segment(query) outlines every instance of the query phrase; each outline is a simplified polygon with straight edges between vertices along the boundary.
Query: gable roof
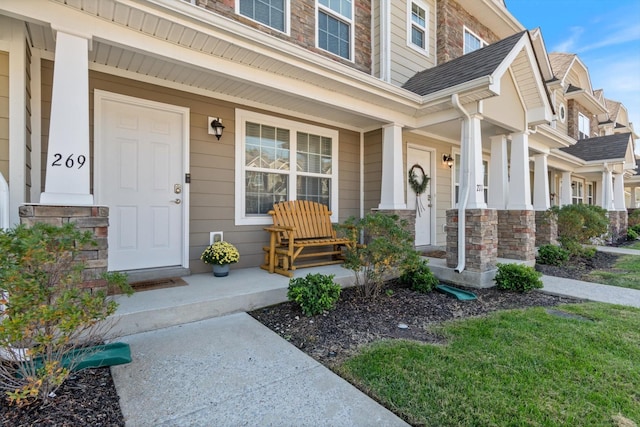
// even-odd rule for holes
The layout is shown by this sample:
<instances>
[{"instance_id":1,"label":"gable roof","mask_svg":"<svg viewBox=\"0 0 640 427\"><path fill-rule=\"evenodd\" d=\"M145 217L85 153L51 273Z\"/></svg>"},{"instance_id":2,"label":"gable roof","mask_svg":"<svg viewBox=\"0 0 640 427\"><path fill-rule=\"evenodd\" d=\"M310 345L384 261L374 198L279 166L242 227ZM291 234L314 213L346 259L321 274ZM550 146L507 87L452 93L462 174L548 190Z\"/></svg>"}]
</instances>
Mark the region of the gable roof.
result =
<instances>
[{"instance_id":1,"label":"gable roof","mask_svg":"<svg viewBox=\"0 0 640 427\"><path fill-rule=\"evenodd\" d=\"M513 35L495 43L434 67L419 72L409 79L402 87L419 95L423 96L433 93L484 77L489 76L496 71L527 31L524 31Z\"/></svg>"},{"instance_id":2,"label":"gable roof","mask_svg":"<svg viewBox=\"0 0 640 427\"><path fill-rule=\"evenodd\" d=\"M554 75L561 80L564 78L576 56L575 54L553 52L549 54L549 59Z\"/></svg>"},{"instance_id":3,"label":"gable roof","mask_svg":"<svg viewBox=\"0 0 640 427\"><path fill-rule=\"evenodd\" d=\"M560 148L560 150L586 161L601 161L617 159L625 159L629 145L632 141L630 132L618 134L610 135L579 140L574 146Z\"/></svg>"}]
</instances>

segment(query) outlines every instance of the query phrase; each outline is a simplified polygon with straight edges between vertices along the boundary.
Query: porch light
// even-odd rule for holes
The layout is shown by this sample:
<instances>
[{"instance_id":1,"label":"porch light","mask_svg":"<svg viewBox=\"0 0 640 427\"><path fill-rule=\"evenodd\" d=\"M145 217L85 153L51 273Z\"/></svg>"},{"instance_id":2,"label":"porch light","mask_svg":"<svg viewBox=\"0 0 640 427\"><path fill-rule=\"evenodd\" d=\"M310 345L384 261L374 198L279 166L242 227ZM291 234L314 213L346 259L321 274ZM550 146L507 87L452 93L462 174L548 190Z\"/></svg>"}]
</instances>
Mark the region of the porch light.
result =
<instances>
[{"instance_id":1,"label":"porch light","mask_svg":"<svg viewBox=\"0 0 640 427\"><path fill-rule=\"evenodd\" d=\"M451 155L449 154L444 154L443 157L443 163L447 165L450 169L453 165L454 161Z\"/></svg>"},{"instance_id":2,"label":"porch light","mask_svg":"<svg viewBox=\"0 0 640 427\"><path fill-rule=\"evenodd\" d=\"M225 128L222 124L220 119L218 118L209 117L209 128L208 133L211 134L215 135L218 141L220 139L223 133L223 129Z\"/></svg>"}]
</instances>

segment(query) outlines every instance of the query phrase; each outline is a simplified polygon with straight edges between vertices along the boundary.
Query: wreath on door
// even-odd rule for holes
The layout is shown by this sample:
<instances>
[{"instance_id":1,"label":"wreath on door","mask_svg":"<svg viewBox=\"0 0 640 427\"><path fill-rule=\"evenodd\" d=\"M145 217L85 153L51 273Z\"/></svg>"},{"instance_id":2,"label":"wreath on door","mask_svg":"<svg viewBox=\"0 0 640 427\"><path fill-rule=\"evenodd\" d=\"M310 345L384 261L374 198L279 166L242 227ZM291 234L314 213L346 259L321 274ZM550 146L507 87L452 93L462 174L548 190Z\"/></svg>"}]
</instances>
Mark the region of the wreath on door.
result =
<instances>
[{"instance_id":1,"label":"wreath on door","mask_svg":"<svg viewBox=\"0 0 640 427\"><path fill-rule=\"evenodd\" d=\"M416 208L418 216L421 216L421 212L425 210L424 206L420 198L421 194L425 193L428 183L430 179L426 174L422 166L416 163L409 169L408 176L408 181L409 185L416 195Z\"/></svg>"}]
</instances>

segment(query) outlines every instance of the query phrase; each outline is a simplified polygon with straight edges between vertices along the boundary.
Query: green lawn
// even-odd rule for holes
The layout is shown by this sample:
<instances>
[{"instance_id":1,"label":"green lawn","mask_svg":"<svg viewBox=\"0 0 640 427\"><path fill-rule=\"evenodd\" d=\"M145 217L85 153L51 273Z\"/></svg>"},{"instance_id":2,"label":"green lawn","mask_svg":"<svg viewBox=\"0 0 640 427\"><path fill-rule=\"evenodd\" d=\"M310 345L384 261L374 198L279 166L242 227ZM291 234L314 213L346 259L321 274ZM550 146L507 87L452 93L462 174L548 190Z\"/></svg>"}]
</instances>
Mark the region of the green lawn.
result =
<instances>
[{"instance_id":1,"label":"green lawn","mask_svg":"<svg viewBox=\"0 0 640 427\"><path fill-rule=\"evenodd\" d=\"M616 271L593 271L588 275L592 281L604 284L635 289L640 289L640 256L628 255L624 255L617 259L615 266Z\"/></svg>"},{"instance_id":2,"label":"green lawn","mask_svg":"<svg viewBox=\"0 0 640 427\"><path fill-rule=\"evenodd\" d=\"M593 303L556 307L555 309L582 317L561 317L550 314L543 308L497 312L485 317L447 323L435 329L447 338L447 345L429 345L404 341L386 341L373 345L340 367L340 373L412 424L435 426L559 426L617 426L630 419L640 424L640 309Z\"/></svg>"},{"instance_id":3,"label":"green lawn","mask_svg":"<svg viewBox=\"0 0 640 427\"><path fill-rule=\"evenodd\" d=\"M625 248L632 249L640 250L640 241L637 242L632 244L625 247Z\"/></svg>"}]
</instances>

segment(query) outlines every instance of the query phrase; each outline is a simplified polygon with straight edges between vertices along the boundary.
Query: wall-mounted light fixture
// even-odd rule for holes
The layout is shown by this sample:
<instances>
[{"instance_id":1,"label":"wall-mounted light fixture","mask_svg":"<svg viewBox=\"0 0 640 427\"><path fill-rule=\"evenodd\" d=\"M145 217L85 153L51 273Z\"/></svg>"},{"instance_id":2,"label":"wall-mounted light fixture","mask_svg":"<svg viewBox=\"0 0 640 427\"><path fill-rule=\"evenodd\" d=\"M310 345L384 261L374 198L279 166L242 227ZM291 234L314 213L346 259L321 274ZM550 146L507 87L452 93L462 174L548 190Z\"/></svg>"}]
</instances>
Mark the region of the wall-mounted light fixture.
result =
<instances>
[{"instance_id":1,"label":"wall-mounted light fixture","mask_svg":"<svg viewBox=\"0 0 640 427\"><path fill-rule=\"evenodd\" d=\"M450 169L453 166L454 162L454 160L450 154L444 154L443 157L443 163L447 165Z\"/></svg>"},{"instance_id":2,"label":"wall-mounted light fixture","mask_svg":"<svg viewBox=\"0 0 640 427\"><path fill-rule=\"evenodd\" d=\"M223 129L225 128L222 124L220 118L212 117L208 117L208 134L210 134L215 135L218 140L220 139L223 133Z\"/></svg>"}]
</instances>

